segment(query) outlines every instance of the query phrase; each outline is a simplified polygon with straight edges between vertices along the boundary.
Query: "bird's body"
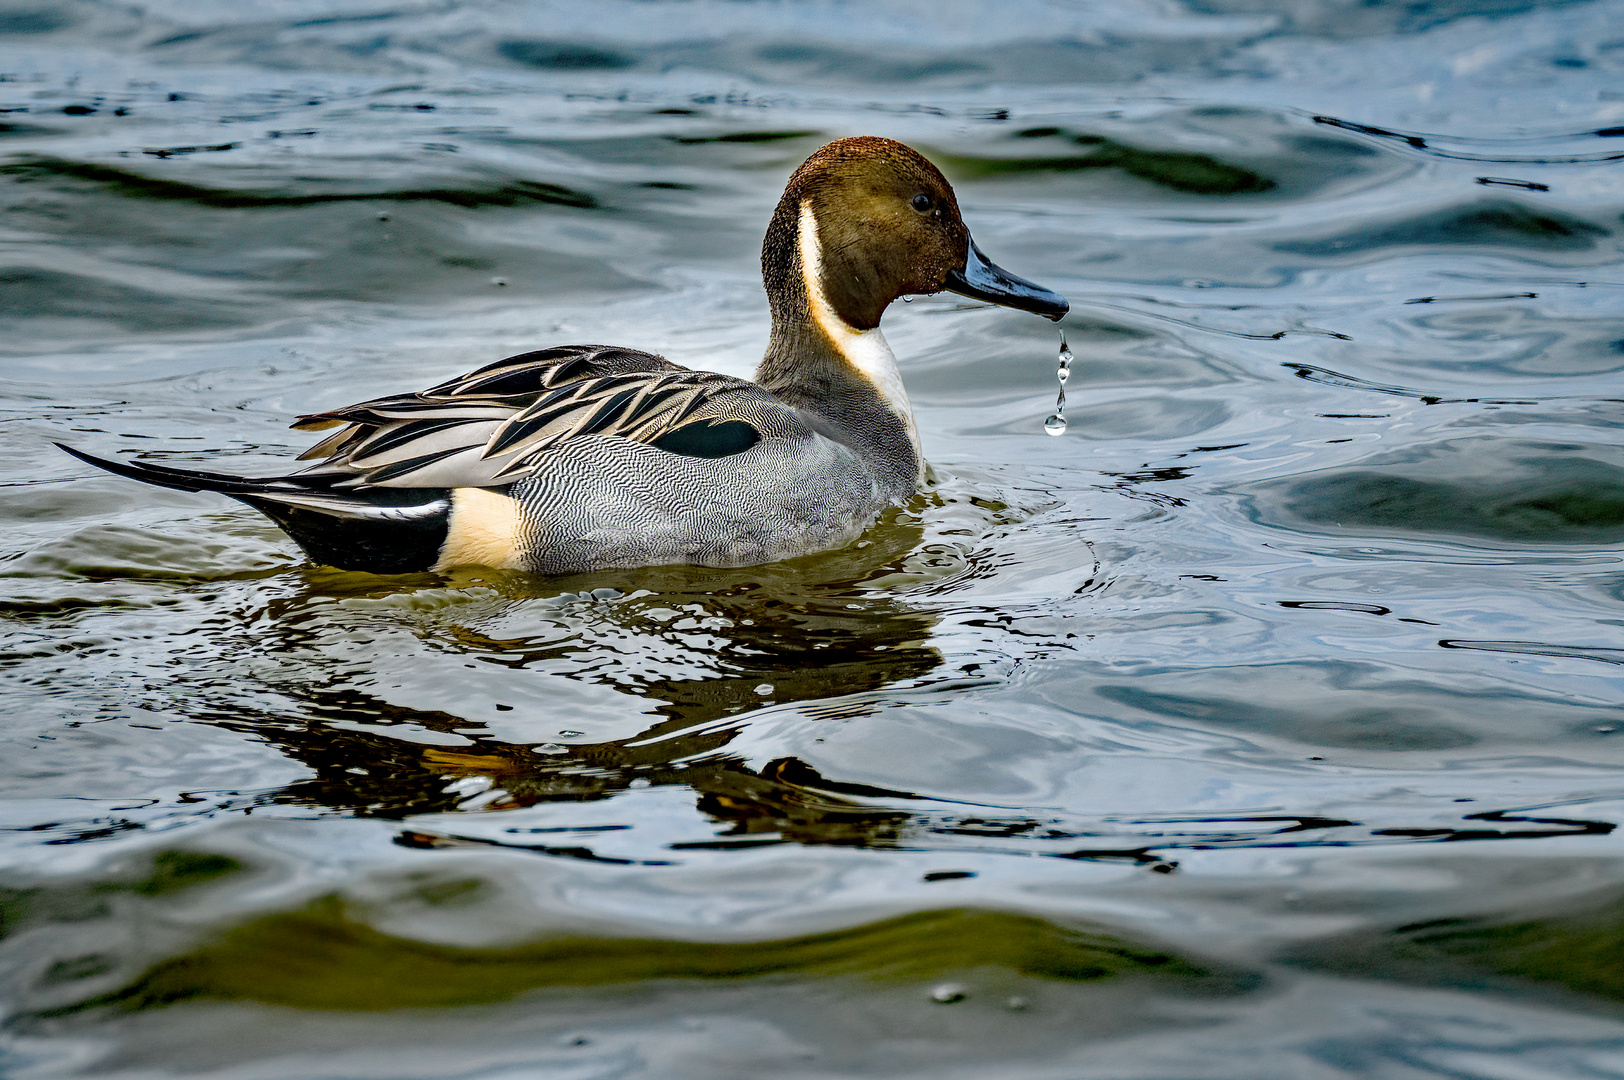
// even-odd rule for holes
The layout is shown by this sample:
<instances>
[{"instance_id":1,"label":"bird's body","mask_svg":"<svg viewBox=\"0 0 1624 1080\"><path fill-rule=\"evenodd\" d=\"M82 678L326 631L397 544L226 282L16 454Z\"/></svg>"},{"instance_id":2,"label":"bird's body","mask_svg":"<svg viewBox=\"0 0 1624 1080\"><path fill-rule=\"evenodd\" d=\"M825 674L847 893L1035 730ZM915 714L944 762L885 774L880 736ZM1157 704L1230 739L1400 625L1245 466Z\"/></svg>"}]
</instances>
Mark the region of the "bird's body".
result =
<instances>
[{"instance_id":1,"label":"bird's body","mask_svg":"<svg viewBox=\"0 0 1624 1080\"><path fill-rule=\"evenodd\" d=\"M947 289L1060 318L1065 300L988 264L963 228L951 187L925 159L898 142L861 137L818 150L792 177L763 244L763 272L773 313L772 338L754 382L683 368L651 353L604 346L566 346L515 356L425 390L301 417L297 429L338 429L301 457L318 463L286 477L252 479L74 454L111 471L162 486L221 492L266 512L318 562L377 573L440 570L471 564L553 573L674 563L740 567L842 546L860 534L885 507L910 497L924 474L918 435L896 362L877 325L885 306L898 296Z\"/></svg>"}]
</instances>

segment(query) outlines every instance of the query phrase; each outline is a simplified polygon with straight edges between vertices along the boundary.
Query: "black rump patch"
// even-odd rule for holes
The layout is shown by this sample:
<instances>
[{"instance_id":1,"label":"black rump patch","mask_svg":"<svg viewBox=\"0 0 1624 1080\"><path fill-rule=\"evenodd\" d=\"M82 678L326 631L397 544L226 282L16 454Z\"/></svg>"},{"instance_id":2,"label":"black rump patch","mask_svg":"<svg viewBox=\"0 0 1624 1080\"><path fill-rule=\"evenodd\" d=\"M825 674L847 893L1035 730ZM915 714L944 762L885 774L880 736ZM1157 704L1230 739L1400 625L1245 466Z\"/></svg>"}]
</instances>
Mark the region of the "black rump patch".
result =
<instances>
[{"instance_id":1,"label":"black rump patch","mask_svg":"<svg viewBox=\"0 0 1624 1080\"><path fill-rule=\"evenodd\" d=\"M743 421L730 420L719 423L700 421L685 425L667 433L653 441L652 445L667 452L700 458L719 458L743 452L760 441L760 434L754 427Z\"/></svg>"}]
</instances>

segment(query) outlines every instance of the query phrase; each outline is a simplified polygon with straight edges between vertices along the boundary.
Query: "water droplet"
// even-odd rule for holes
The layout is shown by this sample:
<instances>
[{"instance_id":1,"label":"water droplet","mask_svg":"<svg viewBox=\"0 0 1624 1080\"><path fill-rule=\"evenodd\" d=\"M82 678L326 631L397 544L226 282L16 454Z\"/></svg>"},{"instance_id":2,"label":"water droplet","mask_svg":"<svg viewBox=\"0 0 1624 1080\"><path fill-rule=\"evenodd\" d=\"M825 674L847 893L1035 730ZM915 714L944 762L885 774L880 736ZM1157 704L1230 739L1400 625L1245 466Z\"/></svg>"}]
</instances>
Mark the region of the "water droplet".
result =
<instances>
[{"instance_id":1,"label":"water droplet","mask_svg":"<svg viewBox=\"0 0 1624 1080\"><path fill-rule=\"evenodd\" d=\"M580 731L566 729L560 731L558 734L562 737L581 737L584 733Z\"/></svg>"},{"instance_id":2,"label":"water droplet","mask_svg":"<svg viewBox=\"0 0 1624 1080\"><path fill-rule=\"evenodd\" d=\"M544 743L533 747L533 751L538 754L555 755L568 754L568 747L557 743Z\"/></svg>"},{"instance_id":3,"label":"water droplet","mask_svg":"<svg viewBox=\"0 0 1624 1080\"><path fill-rule=\"evenodd\" d=\"M1064 329L1060 329L1059 363L1057 369L1057 380L1060 386L1057 396L1055 411L1044 422L1045 431L1052 436L1059 436L1067 430L1067 422L1064 417L1064 412L1066 403L1065 386L1070 374L1070 367L1074 357L1069 348L1065 335Z\"/></svg>"},{"instance_id":4,"label":"water droplet","mask_svg":"<svg viewBox=\"0 0 1624 1080\"><path fill-rule=\"evenodd\" d=\"M904 303L909 303L913 302L914 297L911 295L905 295L901 298Z\"/></svg>"},{"instance_id":5,"label":"water droplet","mask_svg":"<svg viewBox=\"0 0 1624 1080\"><path fill-rule=\"evenodd\" d=\"M506 279L502 277L491 277L490 282L493 286L504 287L508 284Z\"/></svg>"},{"instance_id":6,"label":"water droplet","mask_svg":"<svg viewBox=\"0 0 1624 1080\"><path fill-rule=\"evenodd\" d=\"M933 988L930 993L932 1000L942 1004L954 1003L964 1000L966 996L964 987L956 983L943 983Z\"/></svg>"},{"instance_id":7,"label":"water droplet","mask_svg":"<svg viewBox=\"0 0 1624 1080\"><path fill-rule=\"evenodd\" d=\"M758 685L754 688L754 692L759 695L764 696L772 694L774 690L773 684L769 683L763 683Z\"/></svg>"},{"instance_id":8,"label":"water droplet","mask_svg":"<svg viewBox=\"0 0 1624 1080\"><path fill-rule=\"evenodd\" d=\"M1029 1007L1029 1003L1028 999L1022 996L1016 995L1008 998L1005 1003L1006 1008L1012 1011L1024 1011Z\"/></svg>"}]
</instances>

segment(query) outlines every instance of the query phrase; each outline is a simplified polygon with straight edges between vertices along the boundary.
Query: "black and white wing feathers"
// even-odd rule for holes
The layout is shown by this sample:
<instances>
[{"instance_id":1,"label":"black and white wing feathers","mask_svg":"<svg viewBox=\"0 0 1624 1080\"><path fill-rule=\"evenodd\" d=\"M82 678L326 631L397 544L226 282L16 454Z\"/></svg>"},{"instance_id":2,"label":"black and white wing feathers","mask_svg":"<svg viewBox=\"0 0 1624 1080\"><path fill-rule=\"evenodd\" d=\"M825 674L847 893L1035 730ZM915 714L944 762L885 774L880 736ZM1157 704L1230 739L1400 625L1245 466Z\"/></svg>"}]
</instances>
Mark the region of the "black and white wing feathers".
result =
<instances>
[{"instance_id":1,"label":"black and white wing feathers","mask_svg":"<svg viewBox=\"0 0 1624 1080\"><path fill-rule=\"evenodd\" d=\"M611 435L694 456L715 457L744 450L760 438L762 422L785 408L758 385L728 376L685 369L653 354L600 346L564 346L509 358L417 393L387 397L300 418L293 427L305 430L340 428L301 457L322 460L303 475L345 473L334 485L428 488L494 487L522 478L548 451L567 440L588 435Z\"/></svg>"}]
</instances>

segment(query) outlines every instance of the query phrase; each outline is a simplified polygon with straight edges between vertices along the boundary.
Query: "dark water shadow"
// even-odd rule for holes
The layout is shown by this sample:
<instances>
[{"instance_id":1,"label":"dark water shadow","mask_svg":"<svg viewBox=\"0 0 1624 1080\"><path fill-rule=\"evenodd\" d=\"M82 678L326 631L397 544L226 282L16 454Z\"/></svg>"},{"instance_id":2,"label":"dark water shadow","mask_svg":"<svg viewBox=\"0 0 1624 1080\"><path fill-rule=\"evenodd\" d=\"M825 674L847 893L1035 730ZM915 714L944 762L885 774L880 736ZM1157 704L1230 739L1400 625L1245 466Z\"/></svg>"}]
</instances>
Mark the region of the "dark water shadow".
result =
<instances>
[{"instance_id":1,"label":"dark water shadow","mask_svg":"<svg viewBox=\"0 0 1624 1080\"><path fill-rule=\"evenodd\" d=\"M592 195L559 184L527 179L495 178L482 183L471 179L458 185L406 187L305 179L292 186L245 189L197 184L106 165L39 156L23 156L0 167L0 175L25 183L75 181L97 187L109 195L185 203L218 209L245 209L310 206L327 203L360 202L399 203L426 202L448 204L464 208L509 207L542 204L588 209L600 205Z\"/></svg>"},{"instance_id":2,"label":"dark water shadow","mask_svg":"<svg viewBox=\"0 0 1624 1080\"><path fill-rule=\"evenodd\" d=\"M1448 250L1512 250L1534 263L1575 264L1616 257L1616 243L1607 243L1615 235L1609 227L1548 207L1528 205L1506 199L1485 199L1422 211L1401 218L1363 222L1322 236L1276 241L1272 246L1275 251L1309 257L1321 263L1351 260L1362 262L1403 249Z\"/></svg>"},{"instance_id":3,"label":"dark water shadow","mask_svg":"<svg viewBox=\"0 0 1624 1080\"><path fill-rule=\"evenodd\" d=\"M1283 5L1264 0L1191 0L1190 10L1218 15L1267 14L1280 18L1284 32L1334 40L1416 34L1463 19L1507 19L1539 9L1553 9L1581 4L1587 0L1409 0L1403 3L1380 4L1331 0Z\"/></svg>"},{"instance_id":4,"label":"dark water shadow","mask_svg":"<svg viewBox=\"0 0 1624 1080\"><path fill-rule=\"evenodd\" d=\"M1410 448L1354 468L1334 469L1240 487L1248 515L1256 522L1279 527L1317 531L1394 532L1486 540L1503 544L1615 544L1624 541L1624 468L1592 456L1585 448L1500 439L1462 439Z\"/></svg>"},{"instance_id":5,"label":"dark water shadow","mask_svg":"<svg viewBox=\"0 0 1624 1080\"><path fill-rule=\"evenodd\" d=\"M1547 900L1531 911L1525 906L1363 930L1292 949L1283 957L1290 965L1306 969L1429 986L1461 987L1560 996L1562 1007L1596 1009L1617 1015L1624 1009L1624 971L1616 961L1624 941L1624 897L1615 889L1605 889L1555 904Z\"/></svg>"},{"instance_id":6,"label":"dark water shadow","mask_svg":"<svg viewBox=\"0 0 1624 1080\"><path fill-rule=\"evenodd\" d=\"M1011 174L1117 169L1131 176L1183 193L1206 195L1239 195L1265 192L1276 186L1274 181L1250 169L1205 154L1134 147L1098 134L1070 135L1069 142L1085 149L1084 153L1073 152L1040 157L1004 157L933 154L943 168L957 176L975 179ZM1025 135L1047 138L1062 134L1059 128L1035 128L1026 130Z\"/></svg>"}]
</instances>

